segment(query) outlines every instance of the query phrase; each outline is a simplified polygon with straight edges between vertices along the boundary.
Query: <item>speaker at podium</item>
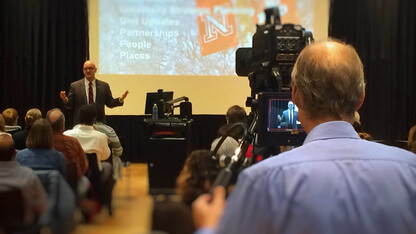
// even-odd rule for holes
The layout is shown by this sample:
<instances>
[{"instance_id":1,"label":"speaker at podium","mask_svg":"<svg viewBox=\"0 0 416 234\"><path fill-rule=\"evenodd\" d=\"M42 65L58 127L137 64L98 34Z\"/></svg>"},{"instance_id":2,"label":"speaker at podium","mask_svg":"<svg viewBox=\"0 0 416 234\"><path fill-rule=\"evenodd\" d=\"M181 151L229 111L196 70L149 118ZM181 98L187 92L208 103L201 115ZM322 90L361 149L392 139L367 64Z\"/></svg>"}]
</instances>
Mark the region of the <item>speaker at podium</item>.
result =
<instances>
[{"instance_id":1,"label":"speaker at podium","mask_svg":"<svg viewBox=\"0 0 416 234\"><path fill-rule=\"evenodd\" d=\"M170 118L168 119L145 119L146 142L145 147L145 154L147 159L149 184L149 192L151 195L162 194L174 194L176 179L183 167L185 161L191 150L191 129L192 119L182 119Z\"/></svg>"}]
</instances>

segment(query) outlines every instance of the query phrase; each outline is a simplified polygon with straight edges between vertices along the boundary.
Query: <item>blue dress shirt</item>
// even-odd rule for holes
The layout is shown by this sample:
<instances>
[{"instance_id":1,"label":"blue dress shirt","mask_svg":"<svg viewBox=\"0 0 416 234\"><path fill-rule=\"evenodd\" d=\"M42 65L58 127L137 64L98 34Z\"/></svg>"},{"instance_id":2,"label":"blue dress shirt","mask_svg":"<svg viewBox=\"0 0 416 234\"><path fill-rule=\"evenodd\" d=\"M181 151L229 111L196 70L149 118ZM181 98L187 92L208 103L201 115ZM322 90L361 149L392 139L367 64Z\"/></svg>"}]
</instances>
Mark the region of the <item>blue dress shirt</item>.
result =
<instances>
[{"instance_id":1,"label":"blue dress shirt","mask_svg":"<svg viewBox=\"0 0 416 234\"><path fill-rule=\"evenodd\" d=\"M416 155L405 150L360 139L350 123L341 121L325 122L317 126L309 133L302 146L263 161L244 170L239 176L236 187L227 200L227 204L217 232L226 234L263 233L332 233L416 233ZM209 233L213 230L199 230L199 233Z\"/></svg>"}]
</instances>

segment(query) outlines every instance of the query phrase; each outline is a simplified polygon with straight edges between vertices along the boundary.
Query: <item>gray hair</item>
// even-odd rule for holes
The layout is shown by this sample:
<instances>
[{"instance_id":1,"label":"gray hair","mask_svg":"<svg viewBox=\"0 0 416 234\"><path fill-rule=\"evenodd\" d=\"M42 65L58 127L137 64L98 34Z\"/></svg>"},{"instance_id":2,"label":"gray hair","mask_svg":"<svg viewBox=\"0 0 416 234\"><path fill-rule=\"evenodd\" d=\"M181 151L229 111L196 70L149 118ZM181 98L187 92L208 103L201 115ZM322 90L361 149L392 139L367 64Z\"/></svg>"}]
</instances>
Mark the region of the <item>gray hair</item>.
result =
<instances>
[{"instance_id":1,"label":"gray hair","mask_svg":"<svg viewBox=\"0 0 416 234\"><path fill-rule=\"evenodd\" d=\"M295 85L300 93L300 97L305 111L308 117L313 119L325 116L331 116L341 120L343 116L353 117L357 107L360 103L365 87L363 65L358 55L353 47L337 41L329 40L330 41L321 42L310 45L303 49L297 60L292 73L292 85Z\"/></svg>"}]
</instances>

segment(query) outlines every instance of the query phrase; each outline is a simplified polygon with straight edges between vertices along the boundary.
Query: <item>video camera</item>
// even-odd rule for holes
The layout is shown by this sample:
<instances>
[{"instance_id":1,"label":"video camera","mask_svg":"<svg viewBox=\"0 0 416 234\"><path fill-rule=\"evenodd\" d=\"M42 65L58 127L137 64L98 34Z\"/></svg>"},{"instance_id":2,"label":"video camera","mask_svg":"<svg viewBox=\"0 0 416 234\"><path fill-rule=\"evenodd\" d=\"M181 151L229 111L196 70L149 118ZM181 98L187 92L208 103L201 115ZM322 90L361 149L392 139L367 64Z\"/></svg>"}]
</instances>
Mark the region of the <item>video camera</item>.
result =
<instances>
[{"instance_id":1,"label":"video camera","mask_svg":"<svg viewBox=\"0 0 416 234\"><path fill-rule=\"evenodd\" d=\"M251 115L257 123L253 130L257 135L257 142L260 146L264 146L268 144L279 145L301 145L306 135L300 123L297 118L297 108L293 109L292 114L292 118L296 117L295 124L288 125L287 122L283 122L285 116L284 112L288 107L291 100L291 72L298 56L302 49L313 41L313 37L311 32L305 30L301 25L291 24L281 24L279 11L278 8L265 9L266 21L264 25L258 25L252 40L252 48L239 48L236 52L236 73L240 76L248 76L252 96L247 98L246 106L251 107Z\"/></svg>"},{"instance_id":2,"label":"video camera","mask_svg":"<svg viewBox=\"0 0 416 234\"><path fill-rule=\"evenodd\" d=\"M258 25L252 41L252 48L239 48L236 52L236 73L240 76L248 76L252 96L247 98L246 106L251 107L250 119L251 123L248 128L243 127L245 133L234 156L232 156L228 164L220 173L214 182L212 188L221 185L227 187L240 170L255 162L254 156L252 161L246 159L245 155L249 145L253 146L253 154L256 155L255 146L261 149L260 155L267 157L280 152L280 148L273 152L274 147L285 145L295 146L302 144L306 134L297 118L297 111L291 99L291 72L298 56L302 49L313 41L312 33L305 30L302 26L293 24L281 24L278 8L265 9L266 21L265 25ZM221 143L229 133L227 132L222 138L213 153L215 154ZM235 125L229 131L239 126Z\"/></svg>"}]
</instances>

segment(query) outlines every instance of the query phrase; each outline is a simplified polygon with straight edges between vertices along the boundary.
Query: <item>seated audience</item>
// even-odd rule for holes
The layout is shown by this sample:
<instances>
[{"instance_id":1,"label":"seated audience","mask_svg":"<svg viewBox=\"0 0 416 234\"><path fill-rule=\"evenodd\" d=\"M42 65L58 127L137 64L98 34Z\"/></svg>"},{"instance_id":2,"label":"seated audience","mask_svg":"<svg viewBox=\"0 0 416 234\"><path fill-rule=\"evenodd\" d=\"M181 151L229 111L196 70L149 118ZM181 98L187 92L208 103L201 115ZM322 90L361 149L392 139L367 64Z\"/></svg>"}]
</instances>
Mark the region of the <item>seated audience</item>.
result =
<instances>
[{"instance_id":1,"label":"seated audience","mask_svg":"<svg viewBox=\"0 0 416 234\"><path fill-rule=\"evenodd\" d=\"M299 119L308 134L302 146L282 153L278 156L269 158L243 170L239 175L237 184L225 202L225 189L221 187L215 188L212 195L208 194L201 195L193 204L192 213L195 225L200 228L199 233L225 233L229 234L262 233L378 233L416 233L416 212L415 205L416 183L416 159L415 154L402 149L360 139L352 126L354 119L354 112L360 108L364 100L365 86L363 66L358 55L353 47L334 41L325 41L306 46L299 55L292 71L292 98L298 109Z\"/></svg>"},{"instance_id":2,"label":"seated audience","mask_svg":"<svg viewBox=\"0 0 416 234\"><path fill-rule=\"evenodd\" d=\"M176 185L176 192L181 198L183 202L189 205L201 194L209 192L212 184L215 180L220 170L218 162L215 158L213 158L210 151L206 150L194 150L189 156L186 160L183 168L177 178Z\"/></svg>"},{"instance_id":3,"label":"seated audience","mask_svg":"<svg viewBox=\"0 0 416 234\"><path fill-rule=\"evenodd\" d=\"M218 131L217 138L212 142L211 147L211 151L213 151L217 145L220 140L233 125L237 123L242 123L247 125L247 115L245 109L237 105L235 105L230 107L227 111L226 116L226 124L220 127ZM219 155L223 155L230 156L234 155L235 151L238 147L238 142L242 137L241 128L237 128L235 131L231 132L230 136L227 137L221 145L216 154Z\"/></svg>"},{"instance_id":4,"label":"seated audience","mask_svg":"<svg viewBox=\"0 0 416 234\"><path fill-rule=\"evenodd\" d=\"M79 142L85 153L89 154L92 153L96 154L98 167L100 172L100 183L94 185L96 190L102 191L102 194L97 194L99 200L102 205L107 206L109 213L112 214L111 199L111 195L114 184L114 180L112 176L112 166L109 162L102 162L110 157L110 151L108 144L107 135L96 130L93 125L97 117L97 110L94 104L87 104L79 108L79 116L80 124L75 126L73 129L65 131L64 135L75 137ZM90 183L93 183L92 179Z\"/></svg>"},{"instance_id":5,"label":"seated audience","mask_svg":"<svg viewBox=\"0 0 416 234\"><path fill-rule=\"evenodd\" d=\"M4 119L2 115L0 115L0 135L5 134L9 134L10 136L10 134L6 132L5 123Z\"/></svg>"},{"instance_id":6,"label":"seated audience","mask_svg":"<svg viewBox=\"0 0 416 234\"><path fill-rule=\"evenodd\" d=\"M77 166L77 174L79 179L85 174L88 168L88 162L84 151L77 139L73 137L67 136L63 134L65 126L65 118L62 112L58 109L53 109L48 111L46 117L51 124L53 132L53 144L54 148L63 154L67 162L75 162Z\"/></svg>"},{"instance_id":7,"label":"seated audience","mask_svg":"<svg viewBox=\"0 0 416 234\"><path fill-rule=\"evenodd\" d=\"M25 129L18 131L13 134L13 141L14 139L16 145L16 149L21 150L25 148L26 148L26 139L32 125L36 120L42 118L42 114L40 110L36 108L31 108L33 109L28 110L25 116Z\"/></svg>"},{"instance_id":8,"label":"seated audience","mask_svg":"<svg viewBox=\"0 0 416 234\"><path fill-rule=\"evenodd\" d=\"M409 132L407 144L408 150L409 150L414 153L416 153L416 125L412 127Z\"/></svg>"},{"instance_id":9,"label":"seated audience","mask_svg":"<svg viewBox=\"0 0 416 234\"><path fill-rule=\"evenodd\" d=\"M47 195L43 186L36 173L31 169L27 167L21 166L14 159L15 153L16 155L13 139L9 134L1 134L0 139L0 185L5 186L16 187L21 190L25 201L24 205L25 209L24 222L26 224L31 224L47 209ZM6 201L0 201L1 202L8 202Z\"/></svg>"},{"instance_id":10,"label":"seated audience","mask_svg":"<svg viewBox=\"0 0 416 234\"><path fill-rule=\"evenodd\" d=\"M63 133L65 129L65 116L60 110L56 108L51 110L47 112L46 117L51 124L53 132L53 142L54 148L63 154L67 163L73 162L76 164L78 180L79 180L78 186L78 190L79 194L84 194L87 190L89 185L89 181L84 175L88 168L88 163L85 152L83 150L80 144L76 138L64 135Z\"/></svg>"},{"instance_id":11,"label":"seated audience","mask_svg":"<svg viewBox=\"0 0 416 234\"><path fill-rule=\"evenodd\" d=\"M101 172L103 170L102 161L108 159L110 155L110 150L108 144L107 136L103 133L96 130L93 125L96 119L97 111L92 103L81 107L80 110L79 117L81 122L72 129L68 130L63 133L64 135L71 136L77 139L81 145L85 153L95 153L97 156L97 162Z\"/></svg>"},{"instance_id":12,"label":"seated audience","mask_svg":"<svg viewBox=\"0 0 416 234\"><path fill-rule=\"evenodd\" d=\"M35 121L31 127L28 135L26 140L26 144L27 148L19 151L16 156L16 161L20 163L21 165L30 167L35 170L57 170L65 177L66 166L64 157L62 153L54 149L53 148L53 135L52 128L49 122L45 119L42 118Z\"/></svg>"},{"instance_id":13,"label":"seated audience","mask_svg":"<svg viewBox=\"0 0 416 234\"><path fill-rule=\"evenodd\" d=\"M357 132L361 139L372 141L373 139L371 135L364 131L363 127L360 121L360 116L358 112L359 111L355 111L355 120L353 124L353 126L356 132Z\"/></svg>"},{"instance_id":14,"label":"seated audience","mask_svg":"<svg viewBox=\"0 0 416 234\"><path fill-rule=\"evenodd\" d=\"M4 117L6 127L6 131L11 134L20 130L22 129L20 128L22 127L18 126L18 115L17 111L13 108L6 108L2 113L3 119Z\"/></svg>"},{"instance_id":15,"label":"seated audience","mask_svg":"<svg viewBox=\"0 0 416 234\"><path fill-rule=\"evenodd\" d=\"M152 230L157 231L163 231L174 234L175 233L192 233L195 229L193 224L190 210L190 206L195 199L201 194L209 192L212 184L215 180L220 170L220 168L216 159L212 157L211 152L207 150L194 150L189 156L185 162L184 166L177 178L176 185L176 193L180 199L176 199L171 198L162 200L156 197L154 202L152 218Z\"/></svg>"},{"instance_id":16,"label":"seated audience","mask_svg":"<svg viewBox=\"0 0 416 234\"><path fill-rule=\"evenodd\" d=\"M101 122L96 121L94 124L98 131L103 133L107 135L109 146L111 150L112 161L113 171L113 178L116 180L120 178L121 176L121 171L123 164L120 158L123 152L123 147L122 147L119 139L114 129L111 127Z\"/></svg>"}]
</instances>

